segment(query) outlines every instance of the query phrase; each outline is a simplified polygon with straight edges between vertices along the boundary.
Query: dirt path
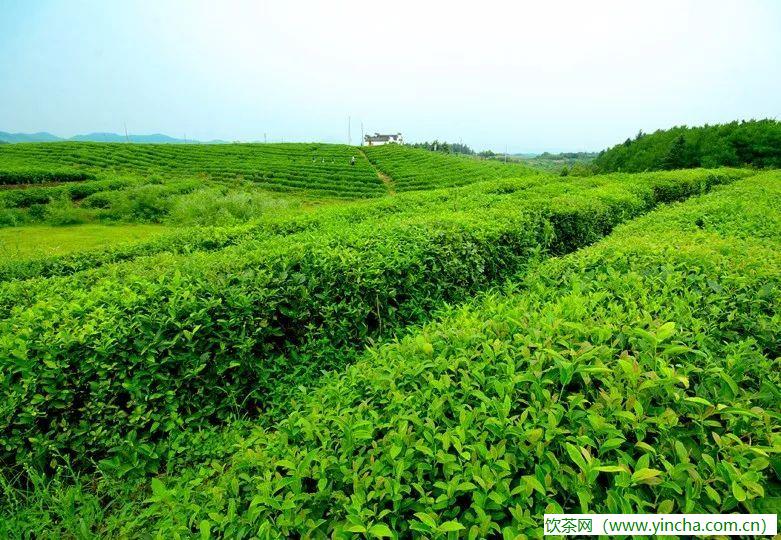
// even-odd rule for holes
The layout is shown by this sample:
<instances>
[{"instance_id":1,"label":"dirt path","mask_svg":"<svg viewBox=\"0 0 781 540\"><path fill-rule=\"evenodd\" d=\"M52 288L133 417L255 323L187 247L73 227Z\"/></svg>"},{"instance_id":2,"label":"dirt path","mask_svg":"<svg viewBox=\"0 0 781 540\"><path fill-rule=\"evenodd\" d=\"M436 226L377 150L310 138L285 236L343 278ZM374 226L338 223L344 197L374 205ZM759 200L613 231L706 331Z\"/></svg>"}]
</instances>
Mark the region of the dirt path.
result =
<instances>
[{"instance_id":1,"label":"dirt path","mask_svg":"<svg viewBox=\"0 0 781 540\"><path fill-rule=\"evenodd\" d=\"M395 184L394 180L389 176L381 171L371 162L363 151L359 146L358 151L369 163L375 171L378 177L385 186L387 190L389 195L393 195L396 193Z\"/></svg>"}]
</instances>

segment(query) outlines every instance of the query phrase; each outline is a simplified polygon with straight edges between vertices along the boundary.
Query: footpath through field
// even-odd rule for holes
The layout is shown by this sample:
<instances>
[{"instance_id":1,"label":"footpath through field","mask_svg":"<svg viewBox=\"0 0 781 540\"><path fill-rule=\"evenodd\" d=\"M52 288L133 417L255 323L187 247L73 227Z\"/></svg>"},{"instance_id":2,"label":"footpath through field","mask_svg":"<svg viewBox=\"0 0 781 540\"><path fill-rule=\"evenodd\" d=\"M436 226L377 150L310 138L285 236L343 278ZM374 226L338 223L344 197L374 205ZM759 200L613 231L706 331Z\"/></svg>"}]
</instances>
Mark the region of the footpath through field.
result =
<instances>
[{"instance_id":1,"label":"footpath through field","mask_svg":"<svg viewBox=\"0 0 781 540\"><path fill-rule=\"evenodd\" d=\"M375 171L378 177L385 186L387 190L389 195L395 195L396 192L395 185L393 178L379 170L368 158L364 151L358 146L358 151L361 155L372 167Z\"/></svg>"}]
</instances>

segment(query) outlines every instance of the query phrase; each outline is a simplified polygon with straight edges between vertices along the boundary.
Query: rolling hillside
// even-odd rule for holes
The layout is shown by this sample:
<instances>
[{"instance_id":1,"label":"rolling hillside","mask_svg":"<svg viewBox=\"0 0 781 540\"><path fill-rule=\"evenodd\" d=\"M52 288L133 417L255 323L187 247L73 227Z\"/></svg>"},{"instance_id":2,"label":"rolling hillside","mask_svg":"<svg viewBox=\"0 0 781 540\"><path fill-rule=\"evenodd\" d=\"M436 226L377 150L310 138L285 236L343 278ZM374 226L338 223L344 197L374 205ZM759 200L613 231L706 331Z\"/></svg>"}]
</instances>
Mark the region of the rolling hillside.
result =
<instances>
[{"instance_id":1,"label":"rolling hillside","mask_svg":"<svg viewBox=\"0 0 781 540\"><path fill-rule=\"evenodd\" d=\"M140 145L135 144L62 142L49 144L27 144L5 145L0 152L0 169L71 169L93 172L108 172L147 175L156 174L168 178L202 178L220 181L245 180L260 188L279 191L302 191L324 196L343 197L370 197L384 194L386 190L370 164L348 146L317 144L294 144L176 145ZM352 167L349 160L356 154L356 164Z\"/></svg>"},{"instance_id":2,"label":"rolling hillside","mask_svg":"<svg viewBox=\"0 0 781 540\"><path fill-rule=\"evenodd\" d=\"M488 180L504 178L514 178L537 174L533 169L517 163L502 163L486 160L479 160L469 156L462 156L394 145L387 145L376 147L363 147L363 151L371 163L393 180L395 188L399 191L410 191L444 187L455 187Z\"/></svg>"}]
</instances>

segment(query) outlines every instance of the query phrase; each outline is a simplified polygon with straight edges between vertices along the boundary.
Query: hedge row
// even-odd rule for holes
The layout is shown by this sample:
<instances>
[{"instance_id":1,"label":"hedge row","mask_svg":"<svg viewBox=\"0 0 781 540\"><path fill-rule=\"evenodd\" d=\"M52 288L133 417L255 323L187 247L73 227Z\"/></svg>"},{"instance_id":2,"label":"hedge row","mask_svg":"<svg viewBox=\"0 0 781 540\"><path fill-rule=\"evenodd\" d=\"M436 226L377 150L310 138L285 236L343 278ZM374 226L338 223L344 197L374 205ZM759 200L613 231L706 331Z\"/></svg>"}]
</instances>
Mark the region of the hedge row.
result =
<instances>
[{"instance_id":1,"label":"hedge row","mask_svg":"<svg viewBox=\"0 0 781 540\"><path fill-rule=\"evenodd\" d=\"M73 182L92 180L96 178L94 174L88 172L71 170L51 170L29 169L6 169L0 171L0 185L22 185L46 183Z\"/></svg>"},{"instance_id":2,"label":"hedge row","mask_svg":"<svg viewBox=\"0 0 781 540\"><path fill-rule=\"evenodd\" d=\"M459 190L443 190L429 193L407 194L397 197L316 207L304 212L296 210L259 216L252 224L239 226L190 229L140 244L130 246L22 261L14 260L0 261L0 281L23 280L35 277L62 276L112 263L168 251L187 254L199 251L212 251L252 239L264 238L270 236L284 236L307 229L314 229L326 225L332 228L353 226L358 223L389 218L397 219L436 211L446 204L465 212L482 206L494 204L490 196L495 190L501 198L502 192L517 193L534 188L538 198L546 196L538 189L546 183L547 193L570 181L556 177L536 176L512 181L504 186L500 183ZM106 184L102 181L84 184L77 194L84 199L84 188L97 184L95 194L125 189L124 185ZM33 197L56 198L49 190L58 188L41 188L44 192ZM31 288L29 282L9 285L27 290ZM0 299L6 296L0 291ZM4 193L0 192L0 202Z\"/></svg>"},{"instance_id":3,"label":"hedge row","mask_svg":"<svg viewBox=\"0 0 781 540\"><path fill-rule=\"evenodd\" d=\"M417 215L381 218L383 206L373 209L378 218L346 227L344 222L279 238L250 240L214 253L166 254L35 284L34 296L10 309L10 315L0 322L0 455L5 466L28 462L40 467L66 457L78 468L116 452L129 462L156 463L172 434L241 416L255 416L274 404L293 386L311 381L321 370L340 366L349 352L372 338L390 335L408 322L421 321L435 306L456 301L523 268L530 259L551 249L562 252L599 239L616 224L646 212L664 199L681 199L744 175L741 171L688 171L673 174L619 175L528 188L522 181L513 182L471 190L473 211L462 212L452 198Z\"/></svg>"},{"instance_id":4,"label":"hedge row","mask_svg":"<svg viewBox=\"0 0 781 540\"><path fill-rule=\"evenodd\" d=\"M398 343L371 350L366 359L340 373L333 373L271 429L259 429L245 441L230 465L219 463L186 471L170 479L153 479L147 504L119 504L123 522L112 521L124 535L139 530L169 538L205 532L231 538L307 537L472 538L541 536L543 513L776 513L781 492L781 408L778 329L781 320L781 175L774 172L652 214L615 232L610 239L573 255L545 263L505 295L489 296L476 306L451 311L443 320Z\"/></svg>"},{"instance_id":5,"label":"hedge row","mask_svg":"<svg viewBox=\"0 0 781 540\"><path fill-rule=\"evenodd\" d=\"M97 192L120 191L135 186L141 185L143 181L137 178L109 178L74 184L68 184L53 186L38 186L25 189L16 189L0 190L0 208L27 208L39 204L48 204L52 199L67 198L74 201L81 200Z\"/></svg>"}]
</instances>

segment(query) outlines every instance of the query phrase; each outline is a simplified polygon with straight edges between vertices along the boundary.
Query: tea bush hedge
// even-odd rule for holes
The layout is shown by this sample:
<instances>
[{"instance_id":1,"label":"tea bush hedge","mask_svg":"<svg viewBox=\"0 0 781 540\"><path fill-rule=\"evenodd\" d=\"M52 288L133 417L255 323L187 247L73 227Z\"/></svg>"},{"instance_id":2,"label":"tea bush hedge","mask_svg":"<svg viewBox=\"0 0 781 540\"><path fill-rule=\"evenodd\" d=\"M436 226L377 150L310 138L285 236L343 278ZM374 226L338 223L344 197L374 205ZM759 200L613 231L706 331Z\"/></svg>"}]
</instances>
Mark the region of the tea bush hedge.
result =
<instances>
[{"instance_id":1,"label":"tea bush hedge","mask_svg":"<svg viewBox=\"0 0 781 540\"><path fill-rule=\"evenodd\" d=\"M94 174L82 171L64 170L43 170L22 168L24 169L0 169L0 185L12 185L63 182L72 182L89 180L93 180L96 178Z\"/></svg>"},{"instance_id":2,"label":"tea bush hedge","mask_svg":"<svg viewBox=\"0 0 781 540\"><path fill-rule=\"evenodd\" d=\"M605 176L566 182L538 183L520 180L469 187L462 193L434 194L419 214L401 213L394 219L393 204L368 205L357 216L375 215L348 228L349 211L332 224L279 237L251 239L218 251L187 254L166 253L57 278L24 282L24 286L2 288L4 318L0 322L0 458L6 468L26 463L42 469L62 461L83 469L102 459L140 464L141 469L154 470L170 451L181 451L188 431L239 417L255 417L293 387L313 380L321 370L342 366L367 340L389 336L405 324L422 320L435 306L457 301L524 268L532 260L548 252L565 252L606 235L614 225L650 210L661 200L682 199L751 173L724 170ZM169 442L180 434L176 450Z\"/></svg>"},{"instance_id":3,"label":"tea bush hedge","mask_svg":"<svg viewBox=\"0 0 781 540\"><path fill-rule=\"evenodd\" d=\"M274 427L255 430L229 464L217 462L154 481L145 503L120 506L126 517L124 533L139 529L163 537L188 536L203 531L230 538L268 537L390 537L472 538L540 536L543 513L683 513L778 512L781 493L781 371L778 333L781 319L781 175L772 172L639 218L591 248L546 262L502 295L490 295L475 306L451 310L443 320L402 341L370 350L366 358L342 372L331 373Z\"/></svg>"}]
</instances>

